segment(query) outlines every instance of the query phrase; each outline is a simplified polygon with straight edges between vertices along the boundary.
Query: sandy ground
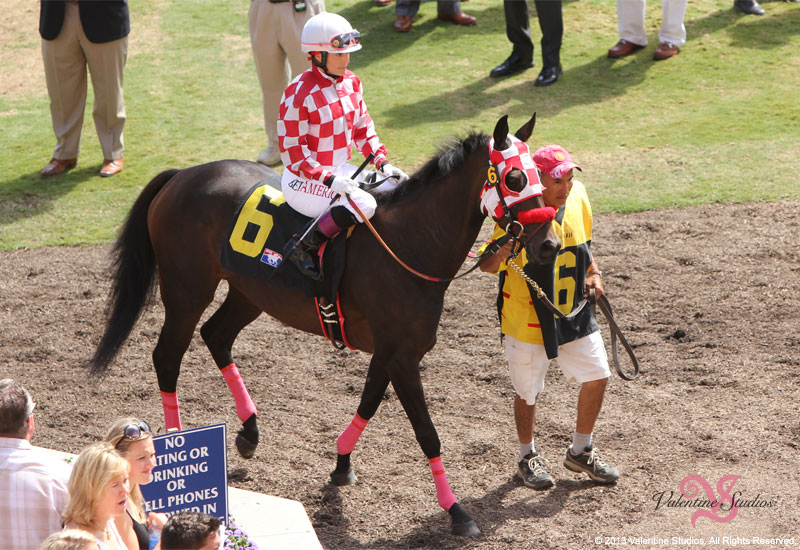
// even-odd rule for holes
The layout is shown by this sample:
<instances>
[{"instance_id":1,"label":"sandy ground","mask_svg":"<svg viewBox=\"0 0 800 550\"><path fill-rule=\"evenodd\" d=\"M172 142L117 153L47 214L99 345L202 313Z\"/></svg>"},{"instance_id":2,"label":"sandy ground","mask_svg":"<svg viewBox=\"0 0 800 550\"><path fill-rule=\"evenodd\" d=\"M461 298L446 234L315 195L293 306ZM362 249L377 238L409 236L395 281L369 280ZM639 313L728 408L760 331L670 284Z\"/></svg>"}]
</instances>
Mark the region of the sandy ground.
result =
<instances>
[{"instance_id":1,"label":"sandy ground","mask_svg":"<svg viewBox=\"0 0 800 550\"><path fill-rule=\"evenodd\" d=\"M612 379L594 438L604 457L619 468L623 477L614 486L600 487L566 470L560 463L573 431L577 387L552 366L538 408L536 446L550 462L555 488L535 493L513 478L517 446L511 411L512 397L494 309L495 276L475 273L450 285L436 347L423 359L423 380L431 413L442 441L443 458L454 492L482 529L482 538L466 540L449 535L449 518L437 505L429 468L392 389L352 455L359 484L341 489L327 483L335 461L335 440L356 409L369 357L356 351L336 351L323 339L294 331L263 315L244 331L233 350L259 410L262 442L252 461L237 457L232 439L239 426L227 388L197 333L184 361L179 388L185 428L223 422L229 423L229 468L242 474L234 486L302 501L324 546L331 549L418 548L588 548L600 543L648 548L680 547L701 541L710 547L787 547L780 539L791 538L800 547L798 449L800 431L797 330L800 308L798 201L775 203L709 206L651 213L596 216L593 249L604 274L606 290L624 331L635 345L643 373L635 382ZM99 438L111 418L132 413L163 429L163 417L150 358L164 314L159 302L145 313L104 381L90 380L83 367L101 333L108 284L108 246L14 251L0 254L0 376L17 378L30 389L38 403L38 429L34 443L72 452ZM709 485L699 495L723 499L715 518L691 516L704 509L675 506L681 482L689 475L701 476ZM728 493L720 493L716 483L724 476L738 476ZM730 497L743 504L727 522L716 521L730 515Z\"/></svg>"}]
</instances>

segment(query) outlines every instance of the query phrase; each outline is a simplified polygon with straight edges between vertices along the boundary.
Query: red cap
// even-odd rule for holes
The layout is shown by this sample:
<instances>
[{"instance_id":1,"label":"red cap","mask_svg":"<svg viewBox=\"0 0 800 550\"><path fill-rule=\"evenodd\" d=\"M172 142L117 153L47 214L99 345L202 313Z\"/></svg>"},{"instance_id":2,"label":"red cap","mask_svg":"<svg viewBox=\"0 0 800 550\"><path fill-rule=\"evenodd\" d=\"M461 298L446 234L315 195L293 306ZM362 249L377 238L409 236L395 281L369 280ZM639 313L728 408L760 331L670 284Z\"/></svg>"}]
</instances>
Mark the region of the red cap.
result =
<instances>
[{"instance_id":1,"label":"red cap","mask_svg":"<svg viewBox=\"0 0 800 550\"><path fill-rule=\"evenodd\" d=\"M581 171L583 170L572 161L570 154L563 148L557 145L548 145L537 150L533 156L534 162L540 170L554 178L561 178L571 169L576 168Z\"/></svg>"}]
</instances>

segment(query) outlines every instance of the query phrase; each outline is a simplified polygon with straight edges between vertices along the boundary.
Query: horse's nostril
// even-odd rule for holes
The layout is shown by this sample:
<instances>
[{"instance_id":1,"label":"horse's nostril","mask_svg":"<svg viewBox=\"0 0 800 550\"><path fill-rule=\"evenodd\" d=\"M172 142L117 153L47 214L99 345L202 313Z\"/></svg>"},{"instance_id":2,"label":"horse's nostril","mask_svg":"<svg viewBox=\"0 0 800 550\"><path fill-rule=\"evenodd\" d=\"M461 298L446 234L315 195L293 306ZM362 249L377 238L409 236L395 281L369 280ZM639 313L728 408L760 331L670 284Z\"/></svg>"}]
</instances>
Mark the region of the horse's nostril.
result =
<instances>
[{"instance_id":1,"label":"horse's nostril","mask_svg":"<svg viewBox=\"0 0 800 550\"><path fill-rule=\"evenodd\" d=\"M545 263L549 263L553 261L556 257L561 247L561 243L559 241L550 239L546 239L542 244L541 255L543 260L545 260Z\"/></svg>"}]
</instances>

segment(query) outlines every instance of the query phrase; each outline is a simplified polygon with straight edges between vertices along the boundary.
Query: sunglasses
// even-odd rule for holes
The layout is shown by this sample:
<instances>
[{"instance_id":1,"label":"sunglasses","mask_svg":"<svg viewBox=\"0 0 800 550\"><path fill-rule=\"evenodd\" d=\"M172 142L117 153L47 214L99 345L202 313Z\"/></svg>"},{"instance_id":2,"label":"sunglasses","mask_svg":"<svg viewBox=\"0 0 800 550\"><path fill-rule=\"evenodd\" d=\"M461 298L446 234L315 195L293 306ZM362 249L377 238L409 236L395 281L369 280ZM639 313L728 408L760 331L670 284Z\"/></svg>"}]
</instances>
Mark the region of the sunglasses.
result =
<instances>
[{"instance_id":1,"label":"sunglasses","mask_svg":"<svg viewBox=\"0 0 800 550\"><path fill-rule=\"evenodd\" d=\"M343 49L353 45L357 45L360 44L360 33L356 29L351 32L342 34L336 36L331 39L330 44L333 48L339 49Z\"/></svg>"},{"instance_id":2,"label":"sunglasses","mask_svg":"<svg viewBox=\"0 0 800 550\"><path fill-rule=\"evenodd\" d=\"M128 424L123 430L123 436L114 448L118 448L124 439L135 441L141 438L143 434L152 434L150 427L145 421L139 421L138 424Z\"/></svg>"}]
</instances>

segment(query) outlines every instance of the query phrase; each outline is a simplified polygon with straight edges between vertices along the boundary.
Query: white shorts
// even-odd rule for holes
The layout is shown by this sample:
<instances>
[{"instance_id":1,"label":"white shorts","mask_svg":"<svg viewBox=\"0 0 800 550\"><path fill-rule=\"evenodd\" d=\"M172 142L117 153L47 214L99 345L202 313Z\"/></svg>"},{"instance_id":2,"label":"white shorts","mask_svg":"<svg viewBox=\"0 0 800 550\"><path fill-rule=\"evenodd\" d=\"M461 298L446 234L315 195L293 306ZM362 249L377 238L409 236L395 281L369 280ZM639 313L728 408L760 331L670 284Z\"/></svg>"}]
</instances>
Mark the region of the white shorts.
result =
<instances>
[{"instance_id":1,"label":"white shorts","mask_svg":"<svg viewBox=\"0 0 800 550\"><path fill-rule=\"evenodd\" d=\"M547 356L544 345L526 343L507 335L504 337L506 356L509 366L511 381L516 393L530 405L535 405L536 399L544 387L545 378L550 362ZM564 374L582 384L588 382L611 377L606 351L600 332L596 331L575 341L559 346L559 354L556 360Z\"/></svg>"},{"instance_id":2,"label":"white shorts","mask_svg":"<svg viewBox=\"0 0 800 550\"><path fill-rule=\"evenodd\" d=\"M339 196L323 183L305 178L297 175L288 170L283 170L281 182L282 191L289 205L295 210L303 215L315 218L331 207L339 205L343 205L356 216L359 222L364 222L355 210L344 197ZM377 204L375 198L367 192L359 189L351 193L350 197L367 219L373 217ZM351 177L357 168L349 164L345 164L332 171L335 175L340 176ZM361 176L365 176L369 171L363 171L355 180L364 181ZM336 197L336 201L331 205L331 200Z\"/></svg>"}]
</instances>

